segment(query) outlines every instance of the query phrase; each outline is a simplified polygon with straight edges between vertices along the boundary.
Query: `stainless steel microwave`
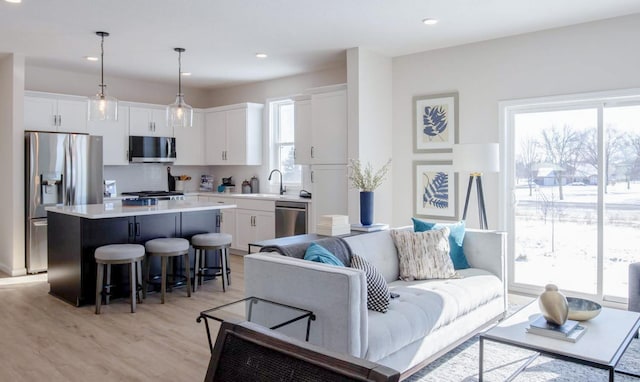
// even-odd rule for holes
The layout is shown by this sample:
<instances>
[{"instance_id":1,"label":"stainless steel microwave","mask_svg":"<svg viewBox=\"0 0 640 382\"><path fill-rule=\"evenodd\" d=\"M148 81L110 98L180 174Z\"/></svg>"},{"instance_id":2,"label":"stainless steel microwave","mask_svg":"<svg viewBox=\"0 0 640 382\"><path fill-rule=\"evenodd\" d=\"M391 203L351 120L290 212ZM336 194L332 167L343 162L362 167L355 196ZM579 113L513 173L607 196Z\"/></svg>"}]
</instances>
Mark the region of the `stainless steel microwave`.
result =
<instances>
[{"instance_id":1,"label":"stainless steel microwave","mask_svg":"<svg viewBox=\"0 0 640 382\"><path fill-rule=\"evenodd\" d=\"M174 162L176 159L176 153L175 138L171 137L137 136L129 136L129 162L144 163L161 163Z\"/></svg>"}]
</instances>

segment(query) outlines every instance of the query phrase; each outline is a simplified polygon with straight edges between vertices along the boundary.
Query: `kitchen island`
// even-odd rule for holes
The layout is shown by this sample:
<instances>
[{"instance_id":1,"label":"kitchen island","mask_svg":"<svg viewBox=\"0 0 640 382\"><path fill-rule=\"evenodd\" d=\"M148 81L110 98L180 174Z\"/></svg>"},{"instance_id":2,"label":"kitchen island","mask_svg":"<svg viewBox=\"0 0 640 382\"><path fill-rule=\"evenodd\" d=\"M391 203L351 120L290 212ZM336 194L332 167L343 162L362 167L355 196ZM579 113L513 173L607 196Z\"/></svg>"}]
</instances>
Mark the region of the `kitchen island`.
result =
<instances>
[{"instance_id":1,"label":"kitchen island","mask_svg":"<svg viewBox=\"0 0 640 382\"><path fill-rule=\"evenodd\" d=\"M220 231L220 209L235 208L232 204L221 205L217 203L174 200L176 201L159 201L157 205L149 206L123 206L120 202L86 205L48 207L48 231L47 235L48 261L48 278L51 294L76 306L95 303L96 268L94 252L97 247L108 244L129 243L143 244L149 240L161 237L181 237L189 239L195 234ZM128 271L122 267L114 267L112 277L114 283L127 283ZM124 285L120 290L124 297L129 286ZM157 264L152 264L152 274L157 267ZM189 256L193 264L193 256Z\"/></svg>"}]
</instances>

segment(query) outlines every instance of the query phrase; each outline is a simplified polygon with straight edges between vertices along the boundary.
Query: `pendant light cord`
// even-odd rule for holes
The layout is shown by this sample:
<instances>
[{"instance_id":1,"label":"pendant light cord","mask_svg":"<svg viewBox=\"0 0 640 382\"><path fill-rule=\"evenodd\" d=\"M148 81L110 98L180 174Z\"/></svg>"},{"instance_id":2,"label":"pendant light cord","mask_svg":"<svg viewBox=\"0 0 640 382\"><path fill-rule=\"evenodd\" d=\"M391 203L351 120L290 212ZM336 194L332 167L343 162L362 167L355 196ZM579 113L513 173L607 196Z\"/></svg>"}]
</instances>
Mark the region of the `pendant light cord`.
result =
<instances>
[{"instance_id":1,"label":"pendant light cord","mask_svg":"<svg viewBox=\"0 0 640 382\"><path fill-rule=\"evenodd\" d=\"M101 92L104 97L104 86L105 88L104 81L104 34L102 34L101 37L101 85L100 83L101 91Z\"/></svg>"},{"instance_id":2,"label":"pendant light cord","mask_svg":"<svg viewBox=\"0 0 640 382\"><path fill-rule=\"evenodd\" d=\"M182 51L180 50L178 51L179 55L179 89L179 95L182 95L181 86L181 55Z\"/></svg>"}]
</instances>

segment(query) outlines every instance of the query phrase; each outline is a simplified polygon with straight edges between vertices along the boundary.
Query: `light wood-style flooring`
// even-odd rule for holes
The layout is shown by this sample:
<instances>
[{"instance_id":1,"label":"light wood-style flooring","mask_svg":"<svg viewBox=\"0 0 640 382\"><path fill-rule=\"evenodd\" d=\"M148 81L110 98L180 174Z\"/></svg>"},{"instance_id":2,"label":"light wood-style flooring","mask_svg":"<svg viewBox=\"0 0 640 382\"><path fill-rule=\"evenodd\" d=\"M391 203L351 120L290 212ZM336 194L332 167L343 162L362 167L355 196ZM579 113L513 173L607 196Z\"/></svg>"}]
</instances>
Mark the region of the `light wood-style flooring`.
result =
<instances>
[{"instance_id":1,"label":"light wood-style flooring","mask_svg":"<svg viewBox=\"0 0 640 382\"><path fill-rule=\"evenodd\" d=\"M118 299L103 307L100 315L94 314L94 306L75 307L48 294L48 283L40 282L12 285L0 285L0 381L203 381L210 356L204 323L196 323L200 311L244 298L243 257L234 255L230 257L233 284L223 294L220 278L206 282L191 298L187 298L183 287L167 294L166 304L160 305L160 294L150 294L144 302L138 305L136 313L131 314L128 299ZM217 324L211 326L217 332Z\"/></svg>"}]
</instances>

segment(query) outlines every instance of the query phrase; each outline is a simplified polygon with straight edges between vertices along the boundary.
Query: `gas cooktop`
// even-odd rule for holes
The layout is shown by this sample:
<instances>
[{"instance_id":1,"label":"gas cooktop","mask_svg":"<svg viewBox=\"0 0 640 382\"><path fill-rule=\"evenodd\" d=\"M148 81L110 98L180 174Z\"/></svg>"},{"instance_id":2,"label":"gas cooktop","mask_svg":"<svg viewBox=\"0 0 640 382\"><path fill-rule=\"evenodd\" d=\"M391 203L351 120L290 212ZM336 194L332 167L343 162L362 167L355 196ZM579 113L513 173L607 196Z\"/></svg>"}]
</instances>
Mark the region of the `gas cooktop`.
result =
<instances>
[{"instance_id":1,"label":"gas cooktop","mask_svg":"<svg viewBox=\"0 0 640 382\"><path fill-rule=\"evenodd\" d=\"M178 196L183 195L183 192L173 191L139 191L137 192L123 192L122 195L127 195L143 197L148 197L169 196Z\"/></svg>"},{"instance_id":2,"label":"gas cooktop","mask_svg":"<svg viewBox=\"0 0 640 382\"><path fill-rule=\"evenodd\" d=\"M122 195L132 196L136 197L140 199L146 198L147 199L151 198L159 200L184 200L183 192L173 191L139 191L137 192L123 192Z\"/></svg>"}]
</instances>

